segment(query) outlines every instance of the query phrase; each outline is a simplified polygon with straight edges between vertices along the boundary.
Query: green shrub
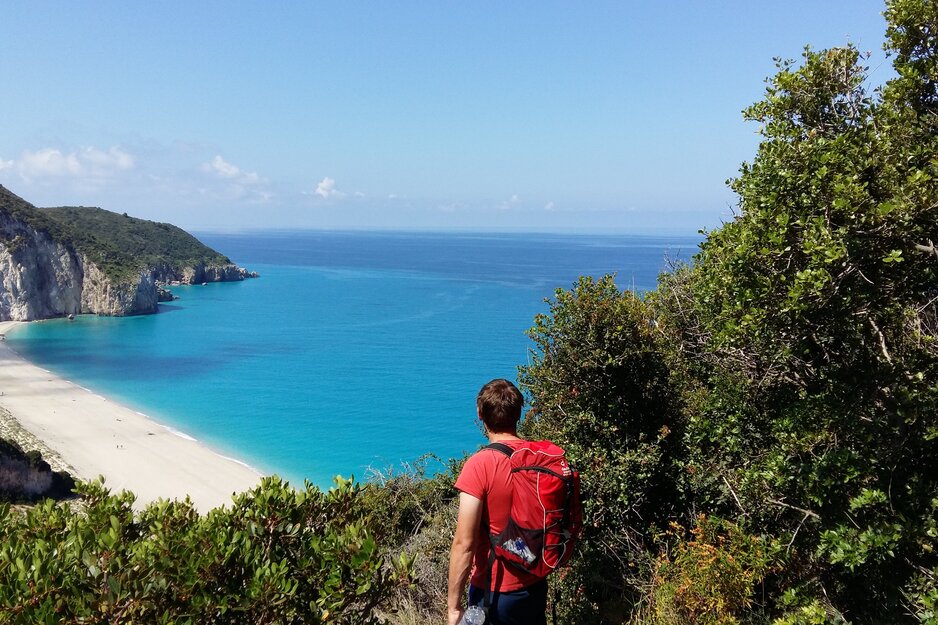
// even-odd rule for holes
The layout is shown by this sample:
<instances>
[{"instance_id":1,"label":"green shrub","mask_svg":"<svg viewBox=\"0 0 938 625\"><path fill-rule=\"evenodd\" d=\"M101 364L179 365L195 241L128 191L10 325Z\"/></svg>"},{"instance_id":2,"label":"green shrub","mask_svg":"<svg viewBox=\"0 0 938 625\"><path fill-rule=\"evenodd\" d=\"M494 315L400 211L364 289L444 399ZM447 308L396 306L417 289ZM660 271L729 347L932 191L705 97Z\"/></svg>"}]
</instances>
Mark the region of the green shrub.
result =
<instances>
[{"instance_id":1,"label":"green shrub","mask_svg":"<svg viewBox=\"0 0 938 625\"><path fill-rule=\"evenodd\" d=\"M642 620L642 625L736 625L750 620L755 587L771 569L774 548L764 540L747 534L734 524L717 518L701 516L689 533L675 523L670 530L671 538L677 540L658 557L652 578L646 615Z\"/></svg>"},{"instance_id":2,"label":"green shrub","mask_svg":"<svg viewBox=\"0 0 938 625\"><path fill-rule=\"evenodd\" d=\"M877 92L867 93L863 58L853 46L804 54L801 64L782 60L762 99L744 113L761 128L762 143L731 185L740 198L738 216L707 236L692 266L676 268L645 301L617 290L611 280L582 282L559 294L532 330L536 353L519 377L532 398L531 433L563 444L584 472L588 519L580 559L562 583L574 622L621 622L639 601L631 590L651 576L649 535L672 519L685 526L698 511L731 519L781 545L780 569L765 578L766 606L757 615L740 606L731 616L741 622L837 620L878 625L931 618L938 554L934 499L938 484L938 228L938 10L927 0L896 0L887 4L888 36L898 76ZM617 594L622 605L610 611Z\"/></svg>"},{"instance_id":3,"label":"green shrub","mask_svg":"<svg viewBox=\"0 0 938 625\"><path fill-rule=\"evenodd\" d=\"M567 572L553 582L560 595L560 614L576 623L595 622L603 610L621 611L621 604L637 600L641 576L648 573L655 525L665 526L670 518L682 512L677 459L680 453L681 411L649 307L633 293L619 291L610 275L601 279L581 278L570 291L558 290L547 315L539 315L529 333L536 346L529 365L519 368L519 381L532 400L521 432L527 437L550 439L565 448L571 461L581 472L585 509L584 531L578 555Z\"/></svg>"},{"instance_id":4,"label":"green shrub","mask_svg":"<svg viewBox=\"0 0 938 625\"><path fill-rule=\"evenodd\" d=\"M48 501L23 513L0 507L0 613L12 623L146 622L163 623L377 623L376 608L387 599L396 580L408 578L407 563L387 564L372 536L358 485L339 479L333 489L325 493L307 484L306 490L295 490L277 478L265 478L258 488L235 497L232 504L200 516L189 502L157 502L135 515L131 493L112 494L99 483L80 485L85 504L78 510Z\"/></svg>"},{"instance_id":5,"label":"green shrub","mask_svg":"<svg viewBox=\"0 0 938 625\"><path fill-rule=\"evenodd\" d=\"M904 622L909 612L903 589L919 571L935 567L935 538L925 531L934 512L930 503L938 487L938 352L933 317L938 270L935 256L921 252L938 230L938 172L935 103L908 100L938 79L926 71L936 54L934 38L916 41L913 54L901 53L910 38L933 26L934 10L919 7L918 23L907 21L892 37L901 76L873 98L864 91L865 73L859 53L850 47L819 52L806 50L800 67L785 61L769 83L765 99L747 110L747 118L759 122L763 140L753 161L744 165L732 185L740 198L740 215L706 239L692 269L669 286L681 296L661 299L667 320L678 324L684 358L706 365L691 368L697 413L689 416L687 430L688 465L698 506L736 516L789 544L787 573L776 593L800 593L800 604L816 603L859 623ZM916 2L895 2L886 15L913 7Z\"/></svg>"},{"instance_id":6,"label":"green shrub","mask_svg":"<svg viewBox=\"0 0 938 625\"><path fill-rule=\"evenodd\" d=\"M430 476L427 471L431 464L441 462L434 456L426 456L401 471L378 474L364 486L363 500L382 543L386 545L388 558L396 558L412 572L412 583L398 585L386 607L394 612L391 622L400 624L444 622L448 577L449 553L456 521L457 493L453 485L466 458L455 459L444 465L442 470Z\"/></svg>"}]
</instances>

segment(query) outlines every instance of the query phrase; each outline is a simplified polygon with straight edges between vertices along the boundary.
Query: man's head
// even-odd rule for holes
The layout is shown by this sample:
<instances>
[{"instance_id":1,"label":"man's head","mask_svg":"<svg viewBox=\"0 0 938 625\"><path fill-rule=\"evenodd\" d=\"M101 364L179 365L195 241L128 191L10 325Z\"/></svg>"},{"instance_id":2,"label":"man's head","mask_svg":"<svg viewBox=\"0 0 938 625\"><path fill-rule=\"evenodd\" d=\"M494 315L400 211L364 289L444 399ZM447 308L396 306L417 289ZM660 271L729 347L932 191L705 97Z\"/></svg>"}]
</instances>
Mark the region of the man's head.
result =
<instances>
[{"instance_id":1,"label":"man's head","mask_svg":"<svg viewBox=\"0 0 938 625\"><path fill-rule=\"evenodd\" d=\"M510 381L503 379L495 379L484 385L477 396L477 405L478 415L489 432L498 433L514 433L521 416L521 412L524 401L521 393Z\"/></svg>"}]
</instances>

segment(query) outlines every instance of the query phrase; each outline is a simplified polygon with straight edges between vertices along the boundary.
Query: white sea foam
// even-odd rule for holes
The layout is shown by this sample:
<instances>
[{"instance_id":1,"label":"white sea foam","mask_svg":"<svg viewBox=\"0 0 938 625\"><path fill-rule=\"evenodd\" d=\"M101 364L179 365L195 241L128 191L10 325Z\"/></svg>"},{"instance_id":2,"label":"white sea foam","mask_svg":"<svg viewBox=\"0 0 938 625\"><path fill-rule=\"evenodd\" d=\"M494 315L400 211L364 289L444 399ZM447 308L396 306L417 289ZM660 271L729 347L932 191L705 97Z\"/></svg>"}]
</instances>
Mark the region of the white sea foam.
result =
<instances>
[{"instance_id":1,"label":"white sea foam","mask_svg":"<svg viewBox=\"0 0 938 625\"><path fill-rule=\"evenodd\" d=\"M194 442L198 442L197 439L181 431L168 426L162 426L170 433L180 438Z\"/></svg>"},{"instance_id":2,"label":"white sea foam","mask_svg":"<svg viewBox=\"0 0 938 625\"><path fill-rule=\"evenodd\" d=\"M235 463L256 472L260 473L252 466L242 461L232 457L220 454L216 454L227 460Z\"/></svg>"}]
</instances>

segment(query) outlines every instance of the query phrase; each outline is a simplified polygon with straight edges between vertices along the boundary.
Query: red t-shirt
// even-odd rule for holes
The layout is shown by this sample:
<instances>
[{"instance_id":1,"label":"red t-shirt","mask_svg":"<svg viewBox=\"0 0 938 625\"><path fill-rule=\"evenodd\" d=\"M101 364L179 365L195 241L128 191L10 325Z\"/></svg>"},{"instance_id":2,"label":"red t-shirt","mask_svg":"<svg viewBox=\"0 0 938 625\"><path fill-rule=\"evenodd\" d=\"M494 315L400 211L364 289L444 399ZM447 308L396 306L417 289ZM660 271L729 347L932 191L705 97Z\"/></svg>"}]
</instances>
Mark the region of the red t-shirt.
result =
<instances>
[{"instance_id":1,"label":"red t-shirt","mask_svg":"<svg viewBox=\"0 0 938 625\"><path fill-rule=\"evenodd\" d=\"M501 533L507 525L510 513L511 497L511 469L509 457L496 450L482 449L467 460L455 484L456 489L479 499L482 503L482 517L474 554L470 582L474 587L485 588L485 571L489 563L491 541L488 535ZM539 578L507 564L496 558L489 580L491 590L498 592L509 592L519 590L539 582ZM516 448L524 441L503 441L510 447Z\"/></svg>"}]
</instances>

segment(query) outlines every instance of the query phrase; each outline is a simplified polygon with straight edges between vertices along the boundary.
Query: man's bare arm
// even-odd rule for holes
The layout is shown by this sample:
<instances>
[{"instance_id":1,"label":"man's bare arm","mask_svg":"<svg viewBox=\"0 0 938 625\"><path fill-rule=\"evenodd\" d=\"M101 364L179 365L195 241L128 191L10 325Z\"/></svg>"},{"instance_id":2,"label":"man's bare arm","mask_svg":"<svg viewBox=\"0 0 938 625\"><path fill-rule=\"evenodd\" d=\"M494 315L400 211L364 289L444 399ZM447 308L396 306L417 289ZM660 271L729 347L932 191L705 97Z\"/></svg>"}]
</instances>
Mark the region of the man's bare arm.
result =
<instances>
[{"instance_id":1,"label":"man's bare arm","mask_svg":"<svg viewBox=\"0 0 938 625\"><path fill-rule=\"evenodd\" d=\"M477 498L466 493L460 493L457 523L450 556L448 592L448 621L450 625L456 625L464 612L462 605L463 594L470 573L475 544L479 536L479 527L482 515L482 502Z\"/></svg>"}]
</instances>

